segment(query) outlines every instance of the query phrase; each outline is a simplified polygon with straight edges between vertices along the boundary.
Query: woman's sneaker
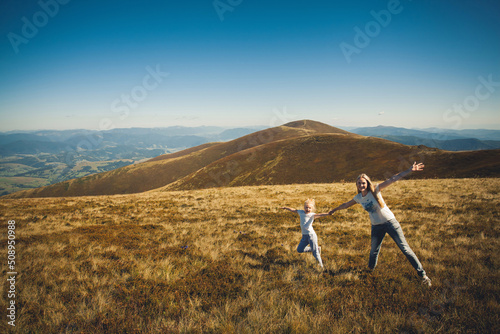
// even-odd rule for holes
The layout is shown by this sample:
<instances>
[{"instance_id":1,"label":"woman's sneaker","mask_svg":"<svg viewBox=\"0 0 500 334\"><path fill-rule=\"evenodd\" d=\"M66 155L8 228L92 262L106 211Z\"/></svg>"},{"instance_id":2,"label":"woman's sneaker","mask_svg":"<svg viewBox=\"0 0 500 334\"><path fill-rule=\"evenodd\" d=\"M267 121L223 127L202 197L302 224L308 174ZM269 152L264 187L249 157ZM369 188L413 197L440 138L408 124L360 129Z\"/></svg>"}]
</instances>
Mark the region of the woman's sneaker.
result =
<instances>
[{"instance_id":1,"label":"woman's sneaker","mask_svg":"<svg viewBox=\"0 0 500 334\"><path fill-rule=\"evenodd\" d=\"M427 286L430 287L431 287L432 283L431 285L431 279L427 276L426 275L422 277L422 284Z\"/></svg>"}]
</instances>

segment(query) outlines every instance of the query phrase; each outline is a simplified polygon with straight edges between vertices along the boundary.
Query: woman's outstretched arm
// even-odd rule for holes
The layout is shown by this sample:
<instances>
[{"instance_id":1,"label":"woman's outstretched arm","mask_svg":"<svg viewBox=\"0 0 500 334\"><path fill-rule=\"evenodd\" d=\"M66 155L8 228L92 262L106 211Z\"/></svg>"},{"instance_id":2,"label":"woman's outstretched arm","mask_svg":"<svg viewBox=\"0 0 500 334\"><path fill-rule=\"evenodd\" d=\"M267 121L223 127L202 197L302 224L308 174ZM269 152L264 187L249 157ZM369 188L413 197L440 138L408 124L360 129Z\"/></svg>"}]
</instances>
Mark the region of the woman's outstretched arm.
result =
<instances>
[{"instance_id":1,"label":"woman's outstretched arm","mask_svg":"<svg viewBox=\"0 0 500 334\"><path fill-rule=\"evenodd\" d=\"M335 212L339 210L346 209L356 204L357 202L353 200L351 200L342 204L328 212L331 215Z\"/></svg>"},{"instance_id":2,"label":"woman's outstretched arm","mask_svg":"<svg viewBox=\"0 0 500 334\"><path fill-rule=\"evenodd\" d=\"M418 165L415 161L412 166L407 170L401 172L395 175L383 182L383 183L379 184L379 190L381 190L392 184L397 181L415 171L422 171L424 167L424 163L418 163Z\"/></svg>"}]
</instances>

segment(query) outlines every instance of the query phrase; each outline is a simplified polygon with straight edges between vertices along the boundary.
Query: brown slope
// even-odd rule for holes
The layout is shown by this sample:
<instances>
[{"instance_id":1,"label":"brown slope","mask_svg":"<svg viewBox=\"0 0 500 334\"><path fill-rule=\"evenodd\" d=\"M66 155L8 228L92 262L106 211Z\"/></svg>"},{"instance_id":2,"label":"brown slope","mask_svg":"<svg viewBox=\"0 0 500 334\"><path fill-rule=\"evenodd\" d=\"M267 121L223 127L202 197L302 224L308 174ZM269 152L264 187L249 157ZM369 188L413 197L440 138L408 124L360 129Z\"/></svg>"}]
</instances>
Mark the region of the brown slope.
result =
<instances>
[{"instance_id":1,"label":"brown slope","mask_svg":"<svg viewBox=\"0 0 500 334\"><path fill-rule=\"evenodd\" d=\"M413 173L411 177L430 178L496 177L500 177L500 150L464 152L450 152L424 147L408 146L382 139L369 137L358 137L335 134L324 135L315 135L278 141L256 147L225 157L182 179L163 188L162 190L183 190L225 186L268 185L302 183L321 183L346 180L352 181L361 173L366 173L376 180L383 180L404 169L408 168L414 160L426 163L425 173Z\"/></svg>"},{"instance_id":2,"label":"brown slope","mask_svg":"<svg viewBox=\"0 0 500 334\"><path fill-rule=\"evenodd\" d=\"M207 143L190 148L182 150L177 152L166 154L161 155L157 157L146 160L149 162L155 161L166 160L174 158L182 157L209 147L220 144L219 142L213 142L211 143Z\"/></svg>"},{"instance_id":3,"label":"brown slope","mask_svg":"<svg viewBox=\"0 0 500 334\"><path fill-rule=\"evenodd\" d=\"M237 152L279 140L310 135L319 131L327 133L347 133L342 130L318 122L308 121L295 122L256 132L228 142L207 144L175 153L164 155L145 162L124 167L111 171L71 180L40 188L23 191L8 195L7 198L31 197L55 197L124 194L143 192L162 187L178 180L218 160Z\"/></svg>"}]
</instances>

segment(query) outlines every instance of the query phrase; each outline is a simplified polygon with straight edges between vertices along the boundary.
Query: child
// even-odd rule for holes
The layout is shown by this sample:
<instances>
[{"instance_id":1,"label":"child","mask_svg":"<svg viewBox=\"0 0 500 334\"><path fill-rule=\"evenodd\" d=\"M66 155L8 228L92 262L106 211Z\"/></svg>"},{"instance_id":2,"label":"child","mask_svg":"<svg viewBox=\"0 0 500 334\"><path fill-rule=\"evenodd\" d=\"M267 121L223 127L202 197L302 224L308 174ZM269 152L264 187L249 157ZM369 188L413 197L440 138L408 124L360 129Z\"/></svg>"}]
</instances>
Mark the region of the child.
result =
<instances>
[{"instance_id":1,"label":"child","mask_svg":"<svg viewBox=\"0 0 500 334\"><path fill-rule=\"evenodd\" d=\"M321 249L318 245L318 241L317 236L312 226L313 222L316 217L321 217L329 215L328 213L315 214L313 211L315 210L315 203L314 199L306 199L304 206L304 210L297 210L287 207L283 207L281 208L291 212L298 213L300 218L300 225L302 233L302 238L297 248L297 252L301 253L306 252L312 252L313 255L319 263L320 267L323 268L323 265L320 253L321 253ZM305 247L309 245L308 249Z\"/></svg>"},{"instance_id":2,"label":"child","mask_svg":"<svg viewBox=\"0 0 500 334\"><path fill-rule=\"evenodd\" d=\"M352 200L342 204L328 213L331 214L339 210L346 209L357 203L361 204L369 214L371 222L371 248L368 265L370 269L374 269L376 265L382 242L386 233L390 235L415 269L421 278L424 285L431 286L431 282L417 257L408 244L399 223L392 212L387 206L384 201L380 191L390 185L414 171L420 171L424 168L423 164L414 162L413 166L407 170L397 174L375 187L368 176L364 174L359 175L356 182L358 193Z\"/></svg>"}]
</instances>

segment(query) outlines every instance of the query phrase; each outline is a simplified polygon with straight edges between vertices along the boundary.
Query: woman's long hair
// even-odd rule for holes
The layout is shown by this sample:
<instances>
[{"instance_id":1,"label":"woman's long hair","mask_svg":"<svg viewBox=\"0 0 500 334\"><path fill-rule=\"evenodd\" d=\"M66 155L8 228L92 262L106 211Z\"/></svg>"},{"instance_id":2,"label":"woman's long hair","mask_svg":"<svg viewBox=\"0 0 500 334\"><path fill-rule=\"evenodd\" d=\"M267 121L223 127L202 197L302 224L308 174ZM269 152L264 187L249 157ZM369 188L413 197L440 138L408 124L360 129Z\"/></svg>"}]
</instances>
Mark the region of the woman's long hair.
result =
<instances>
[{"instance_id":1,"label":"woman's long hair","mask_svg":"<svg viewBox=\"0 0 500 334\"><path fill-rule=\"evenodd\" d=\"M375 193L375 187L371 180L367 175L363 173L358 176L356 180L356 181L356 185L358 180L362 178L365 179L368 185L368 190L373 194L377 201L380 207L381 208L382 208L386 205L385 204L380 196L380 191L377 193ZM360 192L357 186L356 187L358 191L358 193Z\"/></svg>"}]
</instances>

